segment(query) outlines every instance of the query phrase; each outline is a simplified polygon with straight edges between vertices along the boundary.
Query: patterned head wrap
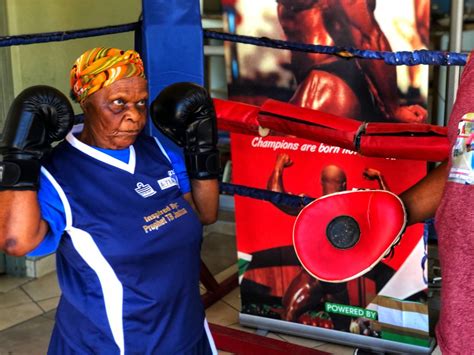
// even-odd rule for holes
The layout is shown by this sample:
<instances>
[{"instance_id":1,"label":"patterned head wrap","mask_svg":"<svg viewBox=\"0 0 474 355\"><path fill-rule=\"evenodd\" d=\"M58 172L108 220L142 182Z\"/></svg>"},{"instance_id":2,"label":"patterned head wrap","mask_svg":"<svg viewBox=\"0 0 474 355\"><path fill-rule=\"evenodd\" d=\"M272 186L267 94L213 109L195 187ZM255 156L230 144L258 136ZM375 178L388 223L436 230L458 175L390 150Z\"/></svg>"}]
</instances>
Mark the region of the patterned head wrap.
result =
<instances>
[{"instance_id":1,"label":"patterned head wrap","mask_svg":"<svg viewBox=\"0 0 474 355\"><path fill-rule=\"evenodd\" d=\"M145 78L143 63L138 53L132 49L126 51L114 48L93 48L82 54L75 62L72 68L70 75L71 95L75 101L81 103L89 96L102 88L110 85L120 79L134 77L140 77Z\"/></svg>"}]
</instances>

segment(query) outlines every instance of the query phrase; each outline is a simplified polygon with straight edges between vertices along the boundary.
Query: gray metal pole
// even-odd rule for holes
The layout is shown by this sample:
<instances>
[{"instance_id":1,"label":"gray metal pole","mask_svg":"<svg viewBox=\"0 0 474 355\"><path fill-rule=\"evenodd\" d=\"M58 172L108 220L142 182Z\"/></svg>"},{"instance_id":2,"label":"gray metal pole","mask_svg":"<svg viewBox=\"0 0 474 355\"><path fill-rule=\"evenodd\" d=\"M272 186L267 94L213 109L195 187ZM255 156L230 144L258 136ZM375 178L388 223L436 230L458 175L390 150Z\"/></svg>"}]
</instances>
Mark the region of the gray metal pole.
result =
<instances>
[{"instance_id":1,"label":"gray metal pole","mask_svg":"<svg viewBox=\"0 0 474 355\"><path fill-rule=\"evenodd\" d=\"M462 48L462 34L463 24L464 4L464 0L451 0L450 34L449 41L449 51L456 52L461 52ZM446 101L445 108L445 115L444 122L440 122L437 124L446 124L449 118L456 96L456 94L459 83L461 68L458 66L449 66L447 73Z\"/></svg>"}]
</instances>

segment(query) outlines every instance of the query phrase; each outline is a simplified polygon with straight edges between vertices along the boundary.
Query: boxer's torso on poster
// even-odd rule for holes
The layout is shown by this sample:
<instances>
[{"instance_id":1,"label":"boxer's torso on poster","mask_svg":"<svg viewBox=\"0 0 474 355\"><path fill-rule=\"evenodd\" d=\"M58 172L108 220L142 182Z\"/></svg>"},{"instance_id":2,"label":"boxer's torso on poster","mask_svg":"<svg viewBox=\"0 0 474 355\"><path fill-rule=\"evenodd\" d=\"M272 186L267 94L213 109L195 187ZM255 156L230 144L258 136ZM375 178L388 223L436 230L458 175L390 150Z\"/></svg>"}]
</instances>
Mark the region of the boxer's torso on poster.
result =
<instances>
[{"instance_id":1,"label":"boxer's torso on poster","mask_svg":"<svg viewBox=\"0 0 474 355\"><path fill-rule=\"evenodd\" d=\"M59 193L66 212L66 232L62 238L57 251L58 278L63 293L57 312L56 331L69 348L88 353L118 353L120 348L124 352L149 353L159 352L172 353L188 350L204 333L204 313L199 294L200 249L202 237L202 227L196 214L183 198L171 165L152 137L140 137L131 148L128 164L122 162L83 144L71 134L57 147L51 159L44 164L46 174Z\"/></svg>"}]
</instances>

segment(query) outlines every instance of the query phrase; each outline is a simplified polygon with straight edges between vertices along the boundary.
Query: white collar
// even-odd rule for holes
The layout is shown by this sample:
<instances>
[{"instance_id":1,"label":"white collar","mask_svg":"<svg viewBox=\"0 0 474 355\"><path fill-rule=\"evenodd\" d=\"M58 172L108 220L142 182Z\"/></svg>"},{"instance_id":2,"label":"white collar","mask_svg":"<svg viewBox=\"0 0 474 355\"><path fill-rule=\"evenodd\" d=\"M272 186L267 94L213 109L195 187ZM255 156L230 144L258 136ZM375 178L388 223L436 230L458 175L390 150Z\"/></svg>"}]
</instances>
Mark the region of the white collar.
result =
<instances>
[{"instance_id":1,"label":"white collar","mask_svg":"<svg viewBox=\"0 0 474 355\"><path fill-rule=\"evenodd\" d=\"M136 156L134 148L132 144L129 148L130 152L129 157L129 161L130 162L126 163L94 148L82 142L76 138L74 134L82 131L82 124L75 126L68 134L66 137L66 141L72 146L85 154L105 163L123 170L128 172L134 175L136 163Z\"/></svg>"}]
</instances>

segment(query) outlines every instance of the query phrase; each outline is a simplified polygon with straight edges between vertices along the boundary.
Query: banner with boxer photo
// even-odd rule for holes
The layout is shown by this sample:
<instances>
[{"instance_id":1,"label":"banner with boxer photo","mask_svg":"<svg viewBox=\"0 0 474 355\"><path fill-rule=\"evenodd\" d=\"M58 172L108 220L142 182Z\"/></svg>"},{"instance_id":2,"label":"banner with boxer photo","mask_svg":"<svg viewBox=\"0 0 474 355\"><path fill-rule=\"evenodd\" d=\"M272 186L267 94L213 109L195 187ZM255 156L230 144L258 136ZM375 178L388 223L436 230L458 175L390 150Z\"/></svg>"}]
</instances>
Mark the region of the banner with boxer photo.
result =
<instances>
[{"instance_id":1,"label":"banner with boxer photo","mask_svg":"<svg viewBox=\"0 0 474 355\"><path fill-rule=\"evenodd\" d=\"M295 221L304 206L295 207L236 196L235 204L238 258L242 306L241 314L287 322L298 323L316 329L323 328L339 333L344 332L422 347L430 347L426 286L424 230L423 225L409 227L391 253L362 275L345 282L325 282L317 279L302 266L293 246L293 230ZM336 56L287 51L227 42L225 46L229 83L229 100L259 105L269 98L362 121L383 122L426 122L427 81L428 67L396 67L387 65L380 61L341 58ZM232 33L304 43L388 51L412 50L426 47L429 39L429 0L404 0L400 3L387 0L355 2L347 0L330 1L282 0L222 0L226 30ZM414 184L426 174L426 162L363 157L349 150L299 138L270 136L265 137L231 134L232 183L314 198L354 189L381 189L398 194ZM369 246L366 254L362 251L358 257L363 258L370 254Z\"/></svg>"}]
</instances>

